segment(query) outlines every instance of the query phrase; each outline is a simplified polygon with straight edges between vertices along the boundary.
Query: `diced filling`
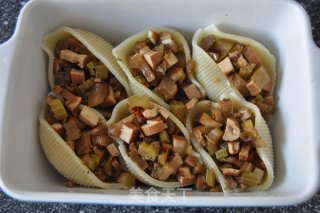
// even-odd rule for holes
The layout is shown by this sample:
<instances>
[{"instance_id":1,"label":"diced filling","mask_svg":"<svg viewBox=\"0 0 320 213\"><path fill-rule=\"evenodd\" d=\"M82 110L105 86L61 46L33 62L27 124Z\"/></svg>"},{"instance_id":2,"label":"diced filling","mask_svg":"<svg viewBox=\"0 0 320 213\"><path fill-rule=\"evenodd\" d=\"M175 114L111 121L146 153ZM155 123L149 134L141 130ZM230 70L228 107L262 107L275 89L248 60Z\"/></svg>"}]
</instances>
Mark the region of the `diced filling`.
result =
<instances>
[{"instance_id":1,"label":"diced filling","mask_svg":"<svg viewBox=\"0 0 320 213\"><path fill-rule=\"evenodd\" d=\"M113 108L118 102L127 97L125 89L121 84L101 61L92 54L80 41L73 37L72 37L58 41L55 48L55 57L53 65L54 81L55 86L60 86L69 90L76 95L82 98L82 103L91 107L105 111L105 117L109 117Z\"/></svg>"},{"instance_id":2,"label":"diced filling","mask_svg":"<svg viewBox=\"0 0 320 213\"><path fill-rule=\"evenodd\" d=\"M267 145L259 135L255 127L254 118L254 114L247 108L236 109L230 99L224 99L219 101L217 107L212 107L211 111L201 113L196 121L193 129L192 130L193 135L197 141L215 161L225 178L227 187L231 189L236 189L245 190L251 187L257 186L261 183L266 171L265 165L257 153L257 149Z\"/></svg>"},{"instance_id":3,"label":"diced filling","mask_svg":"<svg viewBox=\"0 0 320 213\"><path fill-rule=\"evenodd\" d=\"M194 150L180 130L170 118L166 110L159 108L155 106L147 100L141 98L133 97L129 99L128 107L131 114L117 123L109 127L109 135L115 138L119 138L126 144L129 157L143 170L154 178L161 181L178 181L182 186L195 185L195 189L202 190L209 189L213 191L221 191L221 187L216 182L213 170L207 170L200 160L194 154Z\"/></svg>"},{"instance_id":4,"label":"diced filling","mask_svg":"<svg viewBox=\"0 0 320 213\"><path fill-rule=\"evenodd\" d=\"M106 124L100 120L99 114L91 108L85 105L80 104L82 100L82 97L77 96L67 89L63 88L60 86L55 86L52 92L45 99L47 106L47 110L45 114L45 119L58 134L63 138L66 143L75 153L81 160L83 164L89 168L102 182L118 182L128 187L132 187L135 183L135 177L131 174L125 171L120 163L119 157L120 153L115 143L108 135L108 129ZM66 186L73 186L72 181L68 180L65 183Z\"/></svg>"},{"instance_id":5,"label":"diced filling","mask_svg":"<svg viewBox=\"0 0 320 213\"><path fill-rule=\"evenodd\" d=\"M229 83L235 87L247 100L257 105L262 113L270 113L274 106L273 97L270 91L272 90L273 84L267 69L263 65L260 57L256 50L251 46L233 42L233 41L222 39L217 39L212 35L208 35L202 39L199 45L217 64L220 69L228 79Z\"/></svg>"},{"instance_id":6,"label":"diced filling","mask_svg":"<svg viewBox=\"0 0 320 213\"><path fill-rule=\"evenodd\" d=\"M188 72L193 72L194 67L194 63L192 60L186 61L184 50L169 32L164 32L158 33L153 31L149 31L146 40L137 42L132 49L132 54L129 55L127 61L134 78L148 88L152 90L170 104L183 104L185 111L186 109L194 106L194 102L202 98L202 94L195 84L192 83L188 77ZM190 103L186 106L184 105Z\"/></svg>"}]
</instances>

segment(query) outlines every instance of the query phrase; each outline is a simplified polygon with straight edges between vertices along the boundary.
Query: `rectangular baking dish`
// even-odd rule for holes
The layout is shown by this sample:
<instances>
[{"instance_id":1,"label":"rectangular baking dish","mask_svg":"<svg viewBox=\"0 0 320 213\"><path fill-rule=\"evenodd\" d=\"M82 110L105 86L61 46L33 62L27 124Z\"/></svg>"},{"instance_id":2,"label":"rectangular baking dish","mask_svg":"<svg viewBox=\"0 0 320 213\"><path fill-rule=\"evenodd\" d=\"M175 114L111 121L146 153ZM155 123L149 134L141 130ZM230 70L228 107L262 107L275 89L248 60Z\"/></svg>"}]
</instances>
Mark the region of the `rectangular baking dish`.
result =
<instances>
[{"instance_id":1,"label":"rectangular baking dish","mask_svg":"<svg viewBox=\"0 0 320 213\"><path fill-rule=\"evenodd\" d=\"M300 5L292 1L271 0L267 1L247 0L242 1L234 0L209 0L195 1L175 0L169 1L157 0L153 1L143 0L130 1L126 0L93 0L89 1L81 0L34 0L27 3L20 14L15 32L11 39L0 46L0 65L1 69L0 88L0 186L9 195L17 199L32 201L44 201L115 204L122 205L163 205L186 206L246 206L289 205L302 202L310 198L317 192L319 184L319 118L320 97L316 94L320 87L320 76L319 72L320 62L320 51L312 41L310 25L307 15ZM275 95L277 108L268 122L272 131L275 160L275 177L273 185L268 191L232 194L227 194L192 191L172 191L168 193L156 192L157 199L151 199L146 190L136 199L132 199L138 192L115 190L105 190L82 188L66 188L63 184L63 178L50 166L41 149L38 136L38 116L41 101L48 91L47 73L47 58L40 48L41 39L47 33L62 25L82 28L102 36L115 46L128 37L147 28L161 25L175 28L185 36L189 42L197 29L215 23L222 31L247 36L257 40L263 44L275 55L277 62L277 85Z\"/></svg>"}]
</instances>

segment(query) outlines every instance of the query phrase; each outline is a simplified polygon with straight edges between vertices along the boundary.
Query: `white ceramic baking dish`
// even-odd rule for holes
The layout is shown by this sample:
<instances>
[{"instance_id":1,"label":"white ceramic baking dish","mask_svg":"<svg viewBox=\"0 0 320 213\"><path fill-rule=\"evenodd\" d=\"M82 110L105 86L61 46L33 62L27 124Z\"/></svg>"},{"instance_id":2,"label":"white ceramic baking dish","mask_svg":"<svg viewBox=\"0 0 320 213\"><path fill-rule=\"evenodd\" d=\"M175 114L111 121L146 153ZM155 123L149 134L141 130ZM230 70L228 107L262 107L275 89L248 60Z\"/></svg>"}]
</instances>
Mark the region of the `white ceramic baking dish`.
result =
<instances>
[{"instance_id":1,"label":"white ceramic baking dish","mask_svg":"<svg viewBox=\"0 0 320 213\"><path fill-rule=\"evenodd\" d=\"M111 0L107 1L97 0L86 1L82 0L35 0L27 3L20 14L15 32L11 39L0 46L0 131L1 135L0 152L0 186L8 194L16 199L35 201L82 202L128 205L136 204L145 205L206 206L242 206L289 205L305 201L317 193L319 182L319 143L320 97L317 93L320 89L320 51L312 41L310 24L306 13L296 2L273 0L266 1L248 0L221 0L213 1L209 0L195 1L175 0L169 1L157 0L153 1L145 0ZM275 158L275 178L272 186L268 191L232 194L226 194L192 191L171 191L167 192L159 190L151 194L158 197L151 200L150 192L143 191L142 195L135 192L81 188L66 188L63 184L63 178L50 166L41 149L38 136L38 123L37 119L42 99L48 91L47 74L47 58L40 48L40 42L44 34L64 25L86 29L102 36L116 46L126 38L149 27L162 25L172 27L181 32L190 42L194 33L198 28L207 26L212 23L216 24L222 31L247 36L257 40L266 46L275 55L277 62L277 85L275 94L277 107L269 123L272 132Z\"/></svg>"}]
</instances>

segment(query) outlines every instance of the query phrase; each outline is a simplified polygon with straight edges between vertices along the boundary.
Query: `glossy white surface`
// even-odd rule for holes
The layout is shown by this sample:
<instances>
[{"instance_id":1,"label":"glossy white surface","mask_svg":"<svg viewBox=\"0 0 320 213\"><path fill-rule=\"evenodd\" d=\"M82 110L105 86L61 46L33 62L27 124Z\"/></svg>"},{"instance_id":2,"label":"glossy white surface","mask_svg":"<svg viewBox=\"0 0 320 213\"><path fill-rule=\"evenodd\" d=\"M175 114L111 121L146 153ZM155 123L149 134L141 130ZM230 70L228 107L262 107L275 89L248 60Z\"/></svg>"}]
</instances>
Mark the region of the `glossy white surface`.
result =
<instances>
[{"instance_id":1,"label":"glossy white surface","mask_svg":"<svg viewBox=\"0 0 320 213\"><path fill-rule=\"evenodd\" d=\"M82 0L36 0L28 3L20 15L15 33L10 41L0 46L0 64L1 68L0 89L0 131L1 135L0 152L0 185L5 192L17 199L47 201L105 203L131 205L127 191L111 191L81 188L64 188L63 178L50 166L42 152L39 142L37 117L39 112L42 99L48 91L46 72L47 58L40 48L40 42L43 35L63 25L86 29L102 36L115 46L126 38L149 27L160 26L170 26L181 32L190 43L193 33L199 28L214 23L223 31L247 36L257 40L266 46L276 56L278 76L275 95L277 108L269 123L272 132L275 156L275 180L269 191L225 195L206 192L192 192L192 196L175 196L175 203L168 202L164 203L150 202L138 203L134 204L155 205L220 206L267 205L286 205L301 202L311 197L318 190L319 180L319 114L316 110L320 105L320 98L317 92L320 88L319 62L320 52L312 41L310 24L306 14L296 2L273 0L266 1L248 0L244 1L230 0L226 1L220 0L187 1L179 0L168 1L158 0L153 1L143 0L131 1L127 0L111 0L107 1L97 0L88 1ZM242 7L245 1L246 7Z\"/></svg>"}]
</instances>

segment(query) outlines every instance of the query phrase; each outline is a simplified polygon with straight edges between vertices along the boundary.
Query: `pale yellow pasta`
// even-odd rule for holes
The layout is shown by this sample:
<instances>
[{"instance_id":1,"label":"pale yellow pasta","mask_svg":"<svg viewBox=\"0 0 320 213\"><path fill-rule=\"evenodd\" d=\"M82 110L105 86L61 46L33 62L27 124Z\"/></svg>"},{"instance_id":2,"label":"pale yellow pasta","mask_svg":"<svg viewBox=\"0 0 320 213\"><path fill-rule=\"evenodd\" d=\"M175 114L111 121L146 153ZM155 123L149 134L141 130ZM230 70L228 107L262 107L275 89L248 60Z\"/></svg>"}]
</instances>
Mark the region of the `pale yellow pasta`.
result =
<instances>
[{"instance_id":1,"label":"pale yellow pasta","mask_svg":"<svg viewBox=\"0 0 320 213\"><path fill-rule=\"evenodd\" d=\"M44 152L47 158L51 164L61 175L77 184L87 187L93 187L107 189L125 189L126 187L118 183L109 183L103 182L95 176L93 172L86 166L82 162L76 154L50 125L45 119L46 105L44 102L39 117L39 133L41 145ZM103 116L99 114L100 116L100 123L106 122Z\"/></svg>"},{"instance_id":2,"label":"pale yellow pasta","mask_svg":"<svg viewBox=\"0 0 320 213\"><path fill-rule=\"evenodd\" d=\"M235 109L239 109L242 107L247 107L250 111L254 113L255 117L255 127L260 137L266 142L266 146L261 148L257 148L257 152L259 156L265 165L266 169L266 174L262 182L258 186L250 188L250 190L267 190L271 185L273 181L274 177L274 167L273 148L271 135L268 127L259 110L255 105L245 101L241 98L235 93L231 92L232 93L226 93L220 96L217 100L220 100L224 98L228 99L229 98L233 101L233 105ZM214 160L199 144L191 134L191 140L193 145L200 154L207 168L210 168L214 170L218 180L219 181L224 192L231 192L232 190L228 189L225 182L225 179ZM216 107L218 105L216 103L208 101L201 101L189 112L186 123L187 130L190 132L194 124L196 117L203 112L208 112L212 107Z\"/></svg>"},{"instance_id":3,"label":"pale yellow pasta","mask_svg":"<svg viewBox=\"0 0 320 213\"><path fill-rule=\"evenodd\" d=\"M72 36L79 40L88 50L106 66L115 77L122 85L125 89L128 95L128 96L132 95L131 89L128 83L128 79L122 70L117 63L116 60L112 54L113 47L106 41L99 36L93 33L80 29L73 28L67 27L61 27L56 30L44 36L41 46L43 50L47 53L49 58L48 71L48 77L49 85L51 89L54 87L53 66L54 56L54 50L56 45L59 40L65 39Z\"/></svg>"},{"instance_id":4,"label":"pale yellow pasta","mask_svg":"<svg viewBox=\"0 0 320 213\"><path fill-rule=\"evenodd\" d=\"M223 93L232 91L242 97L242 95L234 88L230 86L226 77L220 70L217 64L199 45L199 44L203 38L209 35L213 35L217 39L223 39L232 41L243 44L248 45L255 49L259 55L262 63L267 70L271 79L273 83L273 87L270 93L272 96L275 85L276 75L276 70L275 59L268 49L258 42L252 39L246 37L225 33L219 30L216 26L212 24L202 29L197 30L192 40L193 54L193 58L196 63L195 70L195 75L197 79L202 85L206 89L209 99L216 101Z\"/></svg>"},{"instance_id":5,"label":"pale yellow pasta","mask_svg":"<svg viewBox=\"0 0 320 213\"><path fill-rule=\"evenodd\" d=\"M132 74L128 65L127 60L128 56L132 53L132 48L136 43L136 42L145 40L147 38L149 30L160 33L161 32L166 32L170 33L173 37L182 47L185 54L186 61L189 61L191 59L189 47L184 37L178 32L172 29L164 27L155 27L157 28L152 28L139 33L134 35L130 37L114 48L113 53L117 60L119 64L126 74L128 78L133 94L139 96L144 96L149 98L155 102L167 108L169 107L167 102L151 90L146 87L135 79ZM197 86L201 92L204 98L206 92L201 85L195 78L193 72L187 72L188 76L191 82Z\"/></svg>"}]
</instances>

